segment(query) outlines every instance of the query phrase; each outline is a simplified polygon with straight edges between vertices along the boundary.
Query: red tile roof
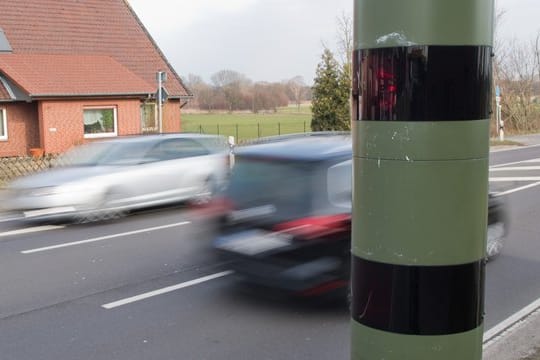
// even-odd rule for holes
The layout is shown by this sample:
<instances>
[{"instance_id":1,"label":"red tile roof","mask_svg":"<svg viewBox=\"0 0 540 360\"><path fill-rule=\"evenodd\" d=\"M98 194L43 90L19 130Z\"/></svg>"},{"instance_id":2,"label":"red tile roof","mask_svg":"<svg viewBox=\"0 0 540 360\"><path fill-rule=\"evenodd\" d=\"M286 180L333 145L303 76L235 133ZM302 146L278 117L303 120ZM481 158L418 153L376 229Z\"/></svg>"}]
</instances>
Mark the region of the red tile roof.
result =
<instances>
[{"instance_id":1,"label":"red tile roof","mask_svg":"<svg viewBox=\"0 0 540 360\"><path fill-rule=\"evenodd\" d=\"M143 95L155 92L155 87L134 74L112 58L107 56L87 55L4 54L0 54L0 70L14 82L32 97L47 96L107 95Z\"/></svg>"},{"instance_id":2,"label":"red tile roof","mask_svg":"<svg viewBox=\"0 0 540 360\"><path fill-rule=\"evenodd\" d=\"M54 54L77 55L96 55L109 56L154 87L154 92L157 88L156 71L163 70L168 73L168 81L164 84L171 98L191 94L183 85L179 77L159 49L133 11L125 0L0 0L0 24L13 50L13 54ZM95 68L95 75L102 69Z\"/></svg>"}]
</instances>

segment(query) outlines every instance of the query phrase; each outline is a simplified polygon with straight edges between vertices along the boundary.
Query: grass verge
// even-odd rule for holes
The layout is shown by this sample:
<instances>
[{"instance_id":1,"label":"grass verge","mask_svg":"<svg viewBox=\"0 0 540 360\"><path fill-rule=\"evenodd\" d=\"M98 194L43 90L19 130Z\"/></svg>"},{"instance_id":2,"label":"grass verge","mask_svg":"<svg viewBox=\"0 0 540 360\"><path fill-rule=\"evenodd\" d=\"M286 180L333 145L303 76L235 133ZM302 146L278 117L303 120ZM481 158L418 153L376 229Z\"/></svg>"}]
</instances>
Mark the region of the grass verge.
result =
<instances>
[{"instance_id":1,"label":"grass verge","mask_svg":"<svg viewBox=\"0 0 540 360\"><path fill-rule=\"evenodd\" d=\"M213 113L191 114L187 113L182 115L182 130L185 132L193 132L209 134L217 134L229 136L234 136L239 141L262 137L310 131L311 121L311 112L295 112L288 108L285 111L279 111L275 113L262 113L258 114L248 113Z\"/></svg>"},{"instance_id":2,"label":"grass verge","mask_svg":"<svg viewBox=\"0 0 540 360\"><path fill-rule=\"evenodd\" d=\"M491 139L490 142L490 146L524 146L524 144L515 141L507 140L502 141L494 139Z\"/></svg>"}]
</instances>

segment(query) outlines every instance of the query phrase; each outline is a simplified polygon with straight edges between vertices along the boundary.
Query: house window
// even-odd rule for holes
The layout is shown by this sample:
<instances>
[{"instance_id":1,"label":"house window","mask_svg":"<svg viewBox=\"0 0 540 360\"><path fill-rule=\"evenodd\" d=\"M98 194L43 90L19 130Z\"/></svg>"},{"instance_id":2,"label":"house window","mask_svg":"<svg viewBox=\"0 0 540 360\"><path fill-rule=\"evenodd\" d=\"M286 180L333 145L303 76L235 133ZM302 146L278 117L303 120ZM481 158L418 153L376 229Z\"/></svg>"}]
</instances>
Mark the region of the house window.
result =
<instances>
[{"instance_id":1,"label":"house window","mask_svg":"<svg viewBox=\"0 0 540 360\"><path fill-rule=\"evenodd\" d=\"M7 135L7 122L6 109L4 109L0 108L0 140L7 140L8 136Z\"/></svg>"},{"instance_id":2,"label":"house window","mask_svg":"<svg viewBox=\"0 0 540 360\"><path fill-rule=\"evenodd\" d=\"M141 127L143 133L157 133L159 129L158 128L156 112L156 103L143 103L141 106Z\"/></svg>"},{"instance_id":3,"label":"house window","mask_svg":"<svg viewBox=\"0 0 540 360\"><path fill-rule=\"evenodd\" d=\"M83 109L84 129L84 137L89 138L113 136L117 136L117 111L116 107L102 107L98 108L87 108Z\"/></svg>"}]
</instances>

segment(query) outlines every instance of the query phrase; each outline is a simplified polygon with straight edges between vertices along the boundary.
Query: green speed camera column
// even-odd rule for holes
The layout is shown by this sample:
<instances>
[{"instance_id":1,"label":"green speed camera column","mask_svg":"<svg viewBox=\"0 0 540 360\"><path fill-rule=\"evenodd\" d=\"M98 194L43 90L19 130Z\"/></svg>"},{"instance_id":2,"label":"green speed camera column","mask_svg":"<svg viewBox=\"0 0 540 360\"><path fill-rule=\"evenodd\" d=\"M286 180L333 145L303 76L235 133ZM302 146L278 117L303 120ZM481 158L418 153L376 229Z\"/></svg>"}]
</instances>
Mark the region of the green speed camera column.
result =
<instances>
[{"instance_id":1,"label":"green speed camera column","mask_svg":"<svg viewBox=\"0 0 540 360\"><path fill-rule=\"evenodd\" d=\"M494 0L355 0L355 49L353 59L354 188L352 262L352 359L447 360L482 359L484 264L487 218L489 129L493 20Z\"/></svg>"}]
</instances>

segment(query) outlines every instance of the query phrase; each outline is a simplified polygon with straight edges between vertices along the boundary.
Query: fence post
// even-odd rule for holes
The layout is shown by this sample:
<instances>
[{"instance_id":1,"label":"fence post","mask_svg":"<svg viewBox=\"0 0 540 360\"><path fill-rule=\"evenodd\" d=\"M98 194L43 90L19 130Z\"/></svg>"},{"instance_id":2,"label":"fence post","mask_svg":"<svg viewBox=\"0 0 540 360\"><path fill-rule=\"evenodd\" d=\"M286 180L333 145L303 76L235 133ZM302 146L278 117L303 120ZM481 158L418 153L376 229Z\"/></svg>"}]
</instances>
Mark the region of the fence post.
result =
<instances>
[{"instance_id":1,"label":"fence post","mask_svg":"<svg viewBox=\"0 0 540 360\"><path fill-rule=\"evenodd\" d=\"M202 134L202 125L199 125L199 133Z\"/></svg>"},{"instance_id":2,"label":"fence post","mask_svg":"<svg viewBox=\"0 0 540 360\"><path fill-rule=\"evenodd\" d=\"M282 135L281 134L280 121L279 123L278 121L278 135Z\"/></svg>"},{"instance_id":3,"label":"fence post","mask_svg":"<svg viewBox=\"0 0 540 360\"><path fill-rule=\"evenodd\" d=\"M236 140L237 142L239 138L238 133L239 135L238 125L237 123L235 127L236 129Z\"/></svg>"},{"instance_id":4,"label":"fence post","mask_svg":"<svg viewBox=\"0 0 540 360\"><path fill-rule=\"evenodd\" d=\"M304 129L304 133L306 133L306 121L304 121L303 125Z\"/></svg>"},{"instance_id":5,"label":"fence post","mask_svg":"<svg viewBox=\"0 0 540 360\"><path fill-rule=\"evenodd\" d=\"M257 123L257 128L258 138L260 138L260 123Z\"/></svg>"},{"instance_id":6,"label":"fence post","mask_svg":"<svg viewBox=\"0 0 540 360\"><path fill-rule=\"evenodd\" d=\"M220 135L220 128L218 123L217 126L217 135Z\"/></svg>"}]
</instances>

